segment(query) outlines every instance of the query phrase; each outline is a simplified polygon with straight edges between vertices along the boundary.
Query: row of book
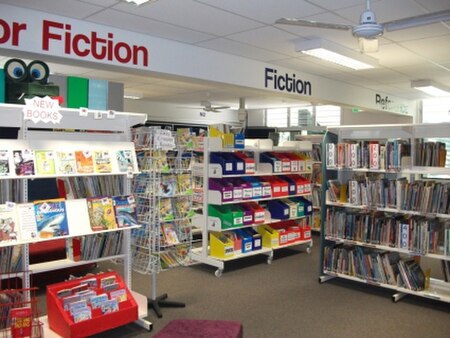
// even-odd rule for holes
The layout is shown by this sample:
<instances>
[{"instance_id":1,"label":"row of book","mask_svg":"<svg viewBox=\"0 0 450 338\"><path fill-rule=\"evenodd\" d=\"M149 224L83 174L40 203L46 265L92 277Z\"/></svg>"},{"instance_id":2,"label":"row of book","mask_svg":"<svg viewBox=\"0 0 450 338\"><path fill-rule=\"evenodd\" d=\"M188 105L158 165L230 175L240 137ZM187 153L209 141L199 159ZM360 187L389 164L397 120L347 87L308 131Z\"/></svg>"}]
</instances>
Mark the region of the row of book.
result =
<instances>
[{"instance_id":1,"label":"row of book","mask_svg":"<svg viewBox=\"0 0 450 338\"><path fill-rule=\"evenodd\" d=\"M44 150L22 149L13 150L5 149L0 149L0 176L10 176L15 175L20 176L43 175L71 175L82 174L109 173L113 173L113 161L116 162L118 173L124 173L134 170L134 159L132 150L118 150L114 152L106 149L100 150L87 150L65 151Z\"/></svg>"},{"instance_id":2,"label":"row of book","mask_svg":"<svg viewBox=\"0 0 450 338\"><path fill-rule=\"evenodd\" d=\"M161 132L161 128L157 126L150 126L148 127L138 127L132 129L132 139L135 144L137 148L158 148L156 147L161 141L157 138L161 138L166 133ZM188 149L199 149L201 142L201 138L196 137L195 133L189 128L177 128L175 132L164 130L164 131L169 133L174 138L174 142L180 147Z\"/></svg>"},{"instance_id":3,"label":"row of book","mask_svg":"<svg viewBox=\"0 0 450 338\"><path fill-rule=\"evenodd\" d=\"M0 247L0 272L8 272L12 273L22 271L22 250L21 246L10 246L6 247Z\"/></svg>"},{"instance_id":4,"label":"row of book","mask_svg":"<svg viewBox=\"0 0 450 338\"><path fill-rule=\"evenodd\" d=\"M180 266L186 266L189 262L189 257L188 255L190 250L188 245L179 245L169 250L161 251L159 255L160 260L161 268L164 269L174 268Z\"/></svg>"},{"instance_id":5,"label":"row of book","mask_svg":"<svg viewBox=\"0 0 450 338\"><path fill-rule=\"evenodd\" d=\"M60 178L58 180L58 187L60 192L60 196L66 196L67 199L78 199L87 197L104 196L116 196L121 195L124 190L124 180L122 176L114 175L107 175L103 176L80 176Z\"/></svg>"},{"instance_id":6,"label":"row of book","mask_svg":"<svg viewBox=\"0 0 450 338\"><path fill-rule=\"evenodd\" d=\"M173 197L183 195L193 195L193 186L192 175L188 173L182 173L175 175L164 174L158 177L153 177L146 173L141 173L135 179L133 185L133 191L135 194L159 196L160 197ZM152 180L156 180L158 182L152 182Z\"/></svg>"},{"instance_id":7,"label":"row of book","mask_svg":"<svg viewBox=\"0 0 450 338\"><path fill-rule=\"evenodd\" d=\"M190 219L183 219L178 221L170 222L164 222L160 224L161 233L160 234L160 250L164 250L168 247L191 241L191 226Z\"/></svg>"},{"instance_id":8,"label":"row of book","mask_svg":"<svg viewBox=\"0 0 450 338\"><path fill-rule=\"evenodd\" d=\"M80 260L94 260L98 258L120 255L122 251L123 232L109 232L111 233L97 234L86 236L79 238L80 242Z\"/></svg>"},{"instance_id":9,"label":"row of book","mask_svg":"<svg viewBox=\"0 0 450 338\"><path fill-rule=\"evenodd\" d=\"M411 166L411 145L409 140L394 139L396 140L388 140L384 143L374 140L370 141L364 140L352 142L330 143L326 144L326 163L328 168L365 168L375 170L400 170ZM414 147L415 153L414 166L445 167L447 154L446 143L438 141L425 141L422 139L416 139Z\"/></svg>"},{"instance_id":10,"label":"row of book","mask_svg":"<svg viewBox=\"0 0 450 338\"><path fill-rule=\"evenodd\" d=\"M55 199L40 200L29 203L16 204L14 203L8 203L0 205L0 243L13 243L22 240L32 240L40 238L51 238L71 235L69 234L69 221L67 215L66 199L59 198ZM123 196L88 197L86 201L91 230L94 231L109 230L139 225L137 219L135 199L133 195L121 195Z\"/></svg>"},{"instance_id":11,"label":"row of book","mask_svg":"<svg viewBox=\"0 0 450 338\"><path fill-rule=\"evenodd\" d=\"M429 213L448 214L450 209L450 183L441 182L429 180L417 180L410 182L405 178L394 179L361 177L362 178L348 180L347 184L343 184L338 180L330 180L327 182L330 201L348 203L358 206L365 206L373 208L393 208L398 210L413 211L424 213Z\"/></svg>"},{"instance_id":12,"label":"row of book","mask_svg":"<svg viewBox=\"0 0 450 338\"><path fill-rule=\"evenodd\" d=\"M184 150L157 150L151 149L149 150L137 150L136 155L139 168L145 171L151 171L149 170L165 173L190 170L195 160L192 152Z\"/></svg>"},{"instance_id":13,"label":"row of book","mask_svg":"<svg viewBox=\"0 0 450 338\"><path fill-rule=\"evenodd\" d=\"M358 242L393 247L408 250L415 253L424 254L429 253L450 256L450 220L445 221L414 216L396 215L387 215L377 212L353 212L348 210L336 208L328 208L327 213L325 227L325 234L334 238L345 239Z\"/></svg>"},{"instance_id":14,"label":"row of book","mask_svg":"<svg viewBox=\"0 0 450 338\"><path fill-rule=\"evenodd\" d=\"M420 291L426 289L426 275L416 260L409 257L402 260L398 252L381 252L369 249L358 247L350 247L340 245L336 246L328 246L324 248L324 270L359 278L365 281L373 282L401 287L416 291Z\"/></svg>"},{"instance_id":15,"label":"row of book","mask_svg":"<svg viewBox=\"0 0 450 338\"><path fill-rule=\"evenodd\" d=\"M22 183L24 183L20 180L0 180L0 204L3 204L7 202L5 201L18 201L23 200L23 194Z\"/></svg>"}]
</instances>

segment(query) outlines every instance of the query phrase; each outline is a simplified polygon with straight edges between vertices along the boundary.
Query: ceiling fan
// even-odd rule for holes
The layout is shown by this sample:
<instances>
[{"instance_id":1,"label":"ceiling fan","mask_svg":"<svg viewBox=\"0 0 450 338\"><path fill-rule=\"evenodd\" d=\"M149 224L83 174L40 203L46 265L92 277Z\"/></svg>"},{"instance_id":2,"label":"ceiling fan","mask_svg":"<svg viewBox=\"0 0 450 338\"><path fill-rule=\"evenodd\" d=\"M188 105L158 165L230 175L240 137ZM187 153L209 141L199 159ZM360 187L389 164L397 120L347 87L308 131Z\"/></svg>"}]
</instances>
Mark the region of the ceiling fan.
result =
<instances>
[{"instance_id":1,"label":"ceiling fan","mask_svg":"<svg viewBox=\"0 0 450 338\"><path fill-rule=\"evenodd\" d=\"M207 112L219 112L224 109L228 109L231 107L229 106L215 106L209 101L204 100L206 101L201 101L201 105L203 110Z\"/></svg>"},{"instance_id":2,"label":"ceiling fan","mask_svg":"<svg viewBox=\"0 0 450 338\"><path fill-rule=\"evenodd\" d=\"M411 17L390 21L381 24L377 23L375 12L371 10L371 0L366 0L366 9L361 13L359 24L354 26L341 24L327 23L308 20L304 20L292 18L280 18L274 23L309 27L342 30L351 30L353 35L360 40L360 45L365 41L369 40L372 46L370 51L376 51L378 48L378 42L377 38L383 35L384 31L393 31L435 23L437 22L450 20L450 9Z\"/></svg>"}]
</instances>

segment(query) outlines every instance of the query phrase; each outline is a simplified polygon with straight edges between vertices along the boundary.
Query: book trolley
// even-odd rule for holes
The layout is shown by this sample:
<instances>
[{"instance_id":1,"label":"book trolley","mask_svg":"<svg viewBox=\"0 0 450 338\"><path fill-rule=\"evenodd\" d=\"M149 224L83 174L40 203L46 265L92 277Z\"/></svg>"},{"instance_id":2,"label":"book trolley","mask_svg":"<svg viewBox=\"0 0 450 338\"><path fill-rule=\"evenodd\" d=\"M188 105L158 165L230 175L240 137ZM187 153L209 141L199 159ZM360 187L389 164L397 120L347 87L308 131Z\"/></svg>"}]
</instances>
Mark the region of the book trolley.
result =
<instances>
[{"instance_id":1,"label":"book trolley","mask_svg":"<svg viewBox=\"0 0 450 338\"><path fill-rule=\"evenodd\" d=\"M27 301L35 300L30 284L30 276L37 273L55 270L108 259L119 259L123 264L123 278L117 277L120 286L127 291L127 301L119 307L113 316L122 317L122 321L105 321L105 325L98 326L96 321L100 321L96 315L80 324L74 325L60 308L53 303L52 286L48 289L49 308L46 316L39 317L43 337L72 336L84 336L87 332L94 333L109 329L128 322L135 322L150 331L151 323L144 319L147 315L147 305L145 297L131 290L131 264L130 233L133 228L139 228L138 224L126 227L93 231L86 198L47 200L42 201L42 209L38 209L39 201L27 202L28 188L27 179L90 177L99 176L116 176L121 181L122 194L127 195L131 193L129 180L138 173L137 162L130 134L131 126L146 121L146 115L140 114L105 111L92 111L83 108L77 109L59 108L60 122L54 125L41 121L35 122L23 118L25 105L2 104L0 113L3 127L19 128L19 139L2 141L2 155L7 154L9 159L1 158L3 169L6 162L10 170L0 176L1 181L19 181L20 193L13 191L6 200L6 206L17 211L20 237L14 239L0 240L1 252L10 247L19 249L20 255L10 255L20 262L7 267L12 271L27 271L18 276ZM120 254L111 256L90 258L86 260L73 259L73 253L65 259L51 261L30 265L28 244L65 238L70 243L75 238L81 238L121 231L121 242L113 244L121 246ZM106 158L94 163L94 169L84 173L76 160L76 171L63 171L61 159L54 155L55 153L70 152L77 152L109 154ZM54 201L59 206L58 213L41 226L38 211L47 212ZM34 166L19 165L15 154L19 151L34 154ZM59 332L54 319L71 328ZM125 165L118 155L125 152L131 156ZM73 282L68 282L54 287L62 287Z\"/></svg>"},{"instance_id":2,"label":"book trolley","mask_svg":"<svg viewBox=\"0 0 450 338\"><path fill-rule=\"evenodd\" d=\"M152 288L148 303L158 317L162 317L161 307L185 307L184 303L168 300L168 294L157 295L156 284L156 275L166 269L189 265L190 261L189 257L192 245L191 217L193 213L192 206L193 198L191 166L192 156L192 144L188 141L191 136L188 129L181 129L176 133L156 127L138 127L133 130L133 139L135 143L141 174L135 178L133 190L137 200L139 219L143 227L132 231L133 267L136 272L152 275Z\"/></svg>"},{"instance_id":3,"label":"book trolley","mask_svg":"<svg viewBox=\"0 0 450 338\"><path fill-rule=\"evenodd\" d=\"M345 126L328 130L323 143L324 155L323 169L324 187L322 194L322 205L327 206L322 210L321 259L321 282L332 278L341 278L390 289L394 294L392 298L395 302L409 294L450 303L449 265L450 261L450 248L449 183L450 167L447 154L449 150L441 140L447 138L450 124L435 124L380 125L366 126ZM436 259L440 261L444 278L440 277L439 273L428 268Z\"/></svg>"},{"instance_id":4,"label":"book trolley","mask_svg":"<svg viewBox=\"0 0 450 338\"><path fill-rule=\"evenodd\" d=\"M312 213L310 176L312 167L310 157L303 154L311 152L311 142L295 142L286 147L273 147L272 140L246 140L246 147L223 148L221 137L204 138L203 191L203 214L193 217L193 223L202 230L202 247L192 249L192 259L196 261L216 267L215 276L220 277L224 269L225 262L260 254L268 255L267 264L272 262L274 250L294 245L305 244L309 253L312 246L310 219Z\"/></svg>"}]
</instances>

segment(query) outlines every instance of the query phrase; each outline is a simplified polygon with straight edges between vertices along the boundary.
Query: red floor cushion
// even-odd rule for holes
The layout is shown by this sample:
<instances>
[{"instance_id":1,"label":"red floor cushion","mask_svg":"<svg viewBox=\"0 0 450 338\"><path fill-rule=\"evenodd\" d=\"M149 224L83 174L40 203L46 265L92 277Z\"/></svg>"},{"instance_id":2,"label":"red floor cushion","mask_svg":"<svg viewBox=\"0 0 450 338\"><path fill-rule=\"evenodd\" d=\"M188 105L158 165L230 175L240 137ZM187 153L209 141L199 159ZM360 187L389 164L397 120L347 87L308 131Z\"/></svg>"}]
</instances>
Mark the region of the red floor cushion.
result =
<instances>
[{"instance_id":1,"label":"red floor cushion","mask_svg":"<svg viewBox=\"0 0 450 338\"><path fill-rule=\"evenodd\" d=\"M170 322L152 337L157 338L210 338L214 337L229 338L243 338L243 328L241 323L236 321L210 320L177 319Z\"/></svg>"}]
</instances>

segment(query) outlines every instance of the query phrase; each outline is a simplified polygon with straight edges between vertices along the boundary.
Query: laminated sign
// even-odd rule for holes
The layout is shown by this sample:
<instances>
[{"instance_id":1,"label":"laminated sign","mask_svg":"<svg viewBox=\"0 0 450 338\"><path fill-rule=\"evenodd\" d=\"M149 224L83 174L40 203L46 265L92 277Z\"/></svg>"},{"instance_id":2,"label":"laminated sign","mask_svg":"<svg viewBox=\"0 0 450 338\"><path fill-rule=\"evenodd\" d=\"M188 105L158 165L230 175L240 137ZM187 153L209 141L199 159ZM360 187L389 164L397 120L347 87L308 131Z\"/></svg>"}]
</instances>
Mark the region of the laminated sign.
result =
<instances>
[{"instance_id":1,"label":"laminated sign","mask_svg":"<svg viewBox=\"0 0 450 338\"><path fill-rule=\"evenodd\" d=\"M25 106L23 109L24 116L24 120L31 120L35 123L42 122L46 123L50 122L54 124L59 124L62 118L62 116L59 111L60 107L59 105L59 101L46 96L42 98L37 96L31 99L25 99Z\"/></svg>"}]
</instances>

